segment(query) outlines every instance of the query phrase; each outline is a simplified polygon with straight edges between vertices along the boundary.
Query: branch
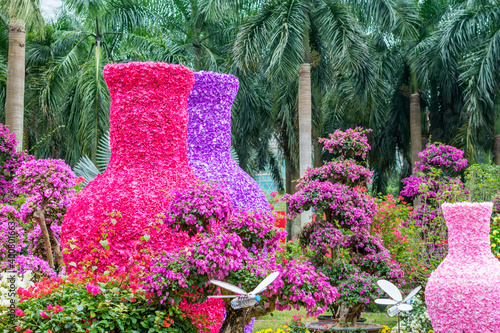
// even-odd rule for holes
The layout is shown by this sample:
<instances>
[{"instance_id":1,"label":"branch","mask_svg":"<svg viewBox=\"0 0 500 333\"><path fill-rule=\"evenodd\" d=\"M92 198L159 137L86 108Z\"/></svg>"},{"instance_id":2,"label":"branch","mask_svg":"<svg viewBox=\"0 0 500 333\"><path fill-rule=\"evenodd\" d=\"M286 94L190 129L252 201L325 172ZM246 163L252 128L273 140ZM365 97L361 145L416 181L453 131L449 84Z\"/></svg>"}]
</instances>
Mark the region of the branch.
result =
<instances>
[{"instance_id":1,"label":"branch","mask_svg":"<svg viewBox=\"0 0 500 333\"><path fill-rule=\"evenodd\" d=\"M246 317L246 318L250 319L254 317L261 317L275 311L276 307L276 296L272 296L274 297L269 298L269 307L266 308L260 305L255 306L249 310L249 312Z\"/></svg>"}]
</instances>

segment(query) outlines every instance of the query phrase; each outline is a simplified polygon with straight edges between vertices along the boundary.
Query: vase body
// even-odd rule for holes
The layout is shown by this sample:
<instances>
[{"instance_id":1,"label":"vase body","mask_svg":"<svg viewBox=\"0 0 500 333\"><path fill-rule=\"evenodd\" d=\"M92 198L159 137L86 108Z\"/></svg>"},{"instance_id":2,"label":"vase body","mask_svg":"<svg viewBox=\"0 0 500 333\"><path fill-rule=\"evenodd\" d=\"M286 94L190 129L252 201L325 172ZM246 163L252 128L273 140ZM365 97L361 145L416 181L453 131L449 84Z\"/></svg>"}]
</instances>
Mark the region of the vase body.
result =
<instances>
[{"instance_id":1,"label":"vase body","mask_svg":"<svg viewBox=\"0 0 500 333\"><path fill-rule=\"evenodd\" d=\"M231 197L233 207L249 210L270 210L270 206L265 195L256 182L237 165L231 154L231 107L238 90L239 84L238 79L232 75L210 72L195 72L195 82L188 101L189 122L188 127L188 148L189 164L197 177L204 181L219 181L227 189Z\"/></svg>"},{"instance_id":2,"label":"vase body","mask_svg":"<svg viewBox=\"0 0 500 333\"><path fill-rule=\"evenodd\" d=\"M72 250L70 254L65 255L66 262L78 262L88 254L90 242L98 243L100 233L99 226L110 219L109 213L119 212L122 216L112 228L114 232L109 232L110 256L98 264L100 268L112 263L123 265L128 262L132 244L140 239L147 225L155 220L156 215L165 211L165 198L167 193L173 189L186 187L199 181L188 165L187 154L187 100L194 81L194 73L183 66L160 63L132 63L112 64L104 66L104 76L111 95L110 119L111 159L105 172L94 179L79 193L67 212L62 227L62 244L76 238L79 249ZM150 239L155 250L168 250L185 244L185 237L169 230L163 230L160 239Z\"/></svg>"},{"instance_id":3,"label":"vase body","mask_svg":"<svg viewBox=\"0 0 500 333\"><path fill-rule=\"evenodd\" d=\"M490 219L492 211L492 202L486 203L469 203L443 204L442 208L448 229L448 237L449 251L445 259L431 275L428 281L425 292L425 300L434 331L438 333L466 333L500 332L500 261L493 256L490 245Z\"/></svg>"},{"instance_id":4,"label":"vase body","mask_svg":"<svg viewBox=\"0 0 500 333\"><path fill-rule=\"evenodd\" d=\"M229 191L233 207L248 210L262 210L271 211L270 206L265 195L255 180L242 170L234 160L231 153L231 107L238 91L239 83L237 78L231 75L211 72L196 72L194 85L189 97L188 106L189 119L188 130L188 148L189 164L197 177L204 181L218 181ZM255 318L245 327L245 333L251 333L254 326Z\"/></svg>"}]
</instances>

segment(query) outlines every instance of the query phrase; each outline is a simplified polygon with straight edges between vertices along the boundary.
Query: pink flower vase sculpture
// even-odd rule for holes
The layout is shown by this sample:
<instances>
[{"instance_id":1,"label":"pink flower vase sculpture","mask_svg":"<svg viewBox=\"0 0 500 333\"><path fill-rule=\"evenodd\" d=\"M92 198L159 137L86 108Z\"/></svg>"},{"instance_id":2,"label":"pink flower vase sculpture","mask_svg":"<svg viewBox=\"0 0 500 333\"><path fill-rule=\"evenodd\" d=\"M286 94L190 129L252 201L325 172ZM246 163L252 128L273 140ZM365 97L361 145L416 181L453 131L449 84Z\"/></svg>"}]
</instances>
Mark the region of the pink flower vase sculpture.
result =
<instances>
[{"instance_id":1,"label":"pink flower vase sculpture","mask_svg":"<svg viewBox=\"0 0 500 333\"><path fill-rule=\"evenodd\" d=\"M122 216L112 228L114 232L109 232L110 256L97 264L101 268L112 262L121 266L128 263L131 246L140 239L149 223L155 220L156 215L165 211L165 194L176 188L183 188L200 181L188 166L187 151L187 99L194 83L194 73L182 66L163 63L132 62L104 66L104 77L109 87L111 98L110 118L111 158L106 171L88 184L77 196L66 215L62 227L62 244L74 238L78 247L65 256L65 261L78 263L92 248L87 245L93 241L97 246L100 238L100 224L110 221L112 212L120 212ZM185 244L185 237L170 230L163 230L160 239L150 239L151 246L158 251L176 248Z\"/></svg>"},{"instance_id":2,"label":"pink flower vase sculpture","mask_svg":"<svg viewBox=\"0 0 500 333\"><path fill-rule=\"evenodd\" d=\"M439 266L431 275L428 281L425 292L425 299L433 328L436 333L500 333L500 261L495 258L491 251L490 242L490 219L492 212L492 202L484 203L469 203L443 204L442 208L448 229L449 239L449 253Z\"/></svg>"},{"instance_id":3,"label":"pink flower vase sculpture","mask_svg":"<svg viewBox=\"0 0 500 333\"><path fill-rule=\"evenodd\" d=\"M157 215L166 211L166 195L174 189L187 187L200 182L189 166L187 155L187 128L188 122L187 101L194 82L194 73L183 66L163 63L139 62L105 65L104 76L110 90L111 99L110 118L111 159L105 172L94 179L80 192L66 214L62 228L62 244L74 238L78 247L65 256L65 261L78 263L95 247L99 247L100 227L103 222L110 221L112 212L120 212L122 217L117 219L116 225L107 224L114 228L113 232L107 230L110 249L109 256L96 265L101 269L114 262L120 268L129 262L133 244L137 242L145 233L144 229L155 220ZM185 246L191 240L183 233L178 233L166 227L157 232L151 228L148 244L153 253ZM194 313L204 316L207 320L216 323L209 328L214 333L219 331L224 312L220 300L211 300L198 306Z\"/></svg>"},{"instance_id":4,"label":"pink flower vase sculpture","mask_svg":"<svg viewBox=\"0 0 500 333\"><path fill-rule=\"evenodd\" d=\"M230 194L233 207L248 210L262 210L271 211L270 206L265 195L256 182L237 165L231 154L231 107L237 93L239 85L238 79L232 75L210 72L196 72L194 86L189 97L188 106L189 119L188 130L188 148L189 164L200 179L204 181L217 181L222 183L227 189ZM245 333L251 333L253 329L255 318L245 328Z\"/></svg>"},{"instance_id":5,"label":"pink flower vase sculpture","mask_svg":"<svg viewBox=\"0 0 500 333\"><path fill-rule=\"evenodd\" d=\"M194 86L189 97L188 106L189 119L188 130L188 148L189 164L197 177L204 181L217 181L222 183L229 191L232 201L233 207L238 207L248 210L255 210L260 209L270 211L270 206L265 195L256 182L237 165L231 154L231 107L237 93L239 85L238 79L232 75L210 72L196 72Z\"/></svg>"}]
</instances>

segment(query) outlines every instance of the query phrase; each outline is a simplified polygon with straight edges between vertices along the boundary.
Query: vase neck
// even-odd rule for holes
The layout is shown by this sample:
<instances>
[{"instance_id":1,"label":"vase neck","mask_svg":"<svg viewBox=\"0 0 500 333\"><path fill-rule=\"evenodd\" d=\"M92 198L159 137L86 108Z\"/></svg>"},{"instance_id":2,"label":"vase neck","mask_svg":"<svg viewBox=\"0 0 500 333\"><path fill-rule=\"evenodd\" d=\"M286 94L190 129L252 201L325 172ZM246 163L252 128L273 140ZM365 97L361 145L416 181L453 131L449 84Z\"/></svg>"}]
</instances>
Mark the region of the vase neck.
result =
<instances>
[{"instance_id":1,"label":"vase neck","mask_svg":"<svg viewBox=\"0 0 500 333\"><path fill-rule=\"evenodd\" d=\"M189 119L188 130L188 151L190 159L206 158L207 156L216 157L223 157L230 153L231 143L231 107L237 92L239 84L237 78L231 75L209 72L197 72L195 75L195 82L189 97L188 106Z\"/></svg>"},{"instance_id":2,"label":"vase neck","mask_svg":"<svg viewBox=\"0 0 500 333\"><path fill-rule=\"evenodd\" d=\"M468 256L473 256L487 253L491 254L490 239L490 219L492 211L492 203L459 203L454 205L446 204L442 207L448 230L449 255Z\"/></svg>"},{"instance_id":3,"label":"vase neck","mask_svg":"<svg viewBox=\"0 0 500 333\"><path fill-rule=\"evenodd\" d=\"M160 63L143 63L133 62L129 63L107 65L104 69L104 77L109 87L111 99L110 118L111 168L143 168L150 164L153 168L165 167L171 168L187 166L187 102L189 94L194 82L193 72L183 66Z\"/></svg>"}]
</instances>

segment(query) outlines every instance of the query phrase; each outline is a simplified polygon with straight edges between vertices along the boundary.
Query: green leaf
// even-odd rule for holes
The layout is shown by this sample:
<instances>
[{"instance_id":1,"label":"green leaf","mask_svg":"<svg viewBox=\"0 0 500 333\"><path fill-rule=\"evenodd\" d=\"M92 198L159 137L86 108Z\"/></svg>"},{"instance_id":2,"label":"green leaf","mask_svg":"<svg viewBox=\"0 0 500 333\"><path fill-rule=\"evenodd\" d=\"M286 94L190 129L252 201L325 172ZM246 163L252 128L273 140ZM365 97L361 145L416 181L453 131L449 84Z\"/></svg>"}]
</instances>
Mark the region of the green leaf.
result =
<instances>
[{"instance_id":1,"label":"green leaf","mask_svg":"<svg viewBox=\"0 0 500 333\"><path fill-rule=\"evenodd\" d=\"M77 267L77 264L74 262L70 262L69 265L72 266Z\"/></svg>"},{"instance_id":2,"label":"green leaf","mask_svg":"<svg viewBox=\"0 0 500 333\"><path fill-rule=\"evenodd\" d=\"M116 225L117 222L116 219L111 219L111 223L114 225Z\"/></svg>"},{"instance_id":3,"label":"green leaf","mask_svg":"<svg viewBox=\"0 0 500 333\"><path fill-rule=\"evenodd\" d=\"M83 311L84 307L82 305L78 304L76 307L77 312L79 312Z\"/></svg>"},{"instance_id":4,"label":"green leaf","mask_svg":"<svg viewBox=\"0 0 500 333\"><path fill-rule=\"evenodd\" d=\"M108 242L107 240L101 240L100 242L101 246L107 249L109 249Z\"/></svg>"},{"instance_id":5,"label":"green leaf","mask_svg":"<svg viewBox=\"0 0 500 333\"><path fill-rule=\"evenodd\" d=\"M145 241L147 241L145 242L149 241L150 237L151 236L147 234L143 236Z\"/></svg>"}]
</instances>

